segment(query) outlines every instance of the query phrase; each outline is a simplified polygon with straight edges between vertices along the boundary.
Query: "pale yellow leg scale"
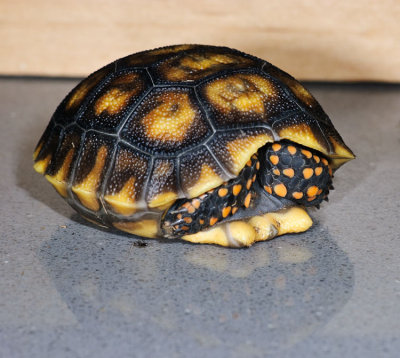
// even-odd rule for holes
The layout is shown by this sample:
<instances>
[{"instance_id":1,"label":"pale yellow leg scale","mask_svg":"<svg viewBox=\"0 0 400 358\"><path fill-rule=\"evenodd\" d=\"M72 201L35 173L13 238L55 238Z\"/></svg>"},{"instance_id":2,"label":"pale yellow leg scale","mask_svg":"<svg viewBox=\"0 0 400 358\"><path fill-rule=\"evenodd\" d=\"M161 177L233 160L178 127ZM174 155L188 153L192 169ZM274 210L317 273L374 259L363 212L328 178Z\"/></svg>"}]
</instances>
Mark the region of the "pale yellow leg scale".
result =
<instances>
[{"instance_id":1,"label":"pale yellow leg scale","mask_svg":"<svg viewBox=\"0 0 400 358\"><path fill-rule=\"evenodd\" d=\"M246 247L250 246L255 242L269 240L277 236L289 233L299 233L308 230L312 225L312 220L304 208L296 207L286 209L273 213L269 213L244 220L222 223L215 227L205 231L183 236L181 239L195 243L214 244L227 247Z\"/></svg>"}]
</instances>

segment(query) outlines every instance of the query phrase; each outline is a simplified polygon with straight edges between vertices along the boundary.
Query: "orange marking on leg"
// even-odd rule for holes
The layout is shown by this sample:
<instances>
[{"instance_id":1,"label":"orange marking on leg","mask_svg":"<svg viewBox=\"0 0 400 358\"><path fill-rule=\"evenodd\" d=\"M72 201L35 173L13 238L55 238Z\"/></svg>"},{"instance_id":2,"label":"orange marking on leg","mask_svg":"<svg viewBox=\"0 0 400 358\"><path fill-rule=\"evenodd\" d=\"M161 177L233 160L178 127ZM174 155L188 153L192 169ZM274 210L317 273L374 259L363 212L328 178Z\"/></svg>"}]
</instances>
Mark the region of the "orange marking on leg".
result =
<instances>
[{"instance_id":1,"label":"orange marking on leg","mask_svg":"<svg viewBox=\"0 0 400 358\"><path fill-rule=\"evenodd\" d=\"M229 207L225 207L222 211L222 215L224 219L225 218L230 214L232 208L230 207L232 206L227 206Z\"/></svg>"},{"instance_id":2,"label":"orange marking on leg","mask_svg":"<svg viewBox=\"0 0 400 358\"><path fill-rule=\"evenodd\" d=\"M297 199L301 199L303 197L303 193L301 192L293 192L292 194L293 198Z\"/></svg>"},{"instance_id":3,"label":"orange marking on leg","mask_svg":"<svg viewBox=\"0 0 400 358\"><path fill-rule=\"evenodd\" d=\"M320 163L320 159L317 155L313 155L313 157L316 163Z\"/></svg>"},{"instance_id":4,"label":"orange marking on leg","mask_svg":"<svg viewBox=\"0 0 400 358\"><path fill-rule=\"evenodd\" d=\"M312 177L313 173L314 172L312 168L305 168L303 171L303 175L305 179L308 179Z\"/></svg>"},{"instance_id":5,"label":"orange marking on leg","mask_svg":"<svg viewBox=\"0 0 400 358\"><path fill-rule=\"evenodd\" d=\"M279 157L276 155L271 155L269 158L272 164L277 165L279 162Z\"/></svg>"},{"instance_id":6,"label":"orange marking on leg","mask_svg":"<svg viewBox=\"0 0 400 358\"><path fill-rule=\"evenodd\" d=\"M275 143L272 145L272 149L276 152L280 150L281 148L281 144L277 143Z\"/></svg>"},{"instance_id":7,"label":"orange marking on leg","mask_svg":"<svg viewBox=\"0 0 400 358\"><path fill-rule=\"evenodd\" d=\"M186 231L187 230L190 228L187 226L182 226L181 229Z\"/></svg>"},{"instance_id":8,"label":"orange marking on leg","mask_svg":"<svg viewBox=\"0 0 400 358\"><path fill-rule=\"evenodd\" d=\"M294 170L291 168L286 168L288 169L284 169L283 172L284 175L290 178L293 178L295 173L294 174Z\"/></svg>"},{"instance_id":9,"label":"orange marking on leg","mask_svg":"<svg viewBox=\"0 0 400 358\"><path fill-rule=\"evenodd\" d=\"M247 209L250 205L251 197L251 193L248 193L244 201L244 205Z\"/></svg>"},{"instance_id":10,"label":"orange marking on leg","mask_svg":"<svg viewBox=\"0 0 400 358\"><path fill-rule=\"evenodd\" d=\"M321 189L319 189L317 193L317 195L319 195L324 191Z\"/></svg>"},{"instance_id":11,"label":"orange marking on leg","mask_svg":"<svg viewBox=\"0 0 400 358\"><path fill-rule=\"evenodd\" d=\"M200 207L201 203L202 202L198 199L193 199L192 201L192 205L197 209Z\"/></svg>"},{"instance_id":12,"label":"orange marking on leg","mask_svg":"<svg viewBox=\"0 0 400 358\"><path fill-rule=\"evenodd\" d=\"M311 196L313 197L310 197L306 200L310 202L311 201L315 200L316 198L316 196Z\"/></svg>"},{"instance_id":13,"label":"orange marking on leg","mask_svg":"<svg viewBox=\"0 0 400 358\"><path fill-rule=\"evenodd\" d=\"M210 220L210 226L211 226L215 225L218 220L219 219L215 217L211 217Z\"/></svg>"},{"instance_id":14,"label":"orange marking on leg","mask_svg":"<svg viewBox=\"0 0 400 358\"><path fill-rule=\"evenodd\" d=\"M248 190L250 189L252 184L252 180L250 179L249 178L246 184L247 191Z\"/></svg>"},{"instance_id":15,"label":"orange marking on leg","mask_svg":"<svg viewBox=\"0 0 400 358\"><path fill-rule=\"evenodd\" d=\"M240 192L242 188L242 185L238 184L236 185L234 185L233 188L233 195L237 196Z\"/></svg>"},{"instance_id":16,"label":"orange marking on leg","mask_svg":"<svg viewBox=\"0 0 400 358\"><path fill-rule=\"evenodd\" d=\"M181 206L183 207L189 212L187 213L193 214L195 211L196 210L195 207L194 208L190 202L186 202Z\"/></svg>"},{"instance_id":17,"label":"orange marking on leg","mask_svg":"<svg viewBox=\"0 0 400 358\"><path fill-rule=\"evenodd\" d=\"M203 225L205 221L203 219L199 219L199 223L202 225Z\"/></svg>"},{"instance_id":18,"label":"orange marking on leg","mask_svg":"<svg viewBox=\"0 0 400 358\"><path fill-rule=\"evenodd\" d=\"M260 163L258 160L256 164L256 169L259 170L260 168Z\"/></svg>"},{"instance_id":19,"label":"orange marking on leg","mask_svg":"<svg viewBox=\"0 0 400 358\"><path fill-rule=\"evenodd\" d=\"M274 186L274 191L278 196L285 197L287 193L287 189L284 184L280 183L282 184L278 184Z\"/></svg>"},{"instance_id":20,"label":"orange marking on leg","mask_svg":"<svg viewBox=\"0 0 400 358\"><path fill-rule=\"evenodd\" d=\"M238 207L233 207L232 210L232 215L236 213L238 209Z\"/></svg>"},{"instance_id":21,"label":"orange marking on leg","mask_svg":"<svg viewBox=\"0 0 400 358\"><path fill-rule=\"evenodd\" d=\"M252 182L255 182L256 178L256 174L255 173L252 179Z\"/></svg>"},{"instance_id":22,"label":"orange marking on leg","mask_svg":"<svg viewBox=\"0 0 400 358\"><path fill-rule=\"evenodd\" d=\"M312 197L316 196L317 193L319 189L317 186L312 186L307 189L307 195L308 197Z\"/></svg>"},{"instance_id":23,"label":"orange marking on leg","mask_svg":"<svg viewBox=\"0 0 400 358\"><path fill-rule=\"evenodd\" d=\"M305 155L309 160L312 156L312 153L310 151L303 149L301 151L303 155Z\"/></svg>"},{"instance_id":24,"label":"orange marking on leg","mask_svg":"<svg viewBox=\"0 0 400 358\"><path fill-rule=\"evenodd\" d=\"M180 221L182 218L182 214L178 214L177 217Z\"/></svg>"},{"instance_id":25,"label":"orange marking on leg","mask_svg":"<svg viewBox=\"0 0 400 358\"><path fill-rule=\"evenodd\" d=\"M192 218L188 217L184 217L183 220L186 222L184 223L188 223L188 224L192 222Z\"/></svg>"},{"instance_id":26,"label":"orange marking on leg","mask_svg":"<svg viewBox=\"0 0 400 358\"><path fill-rule=\"evenodd\" d=\"M272 194L272 188L266 185L264 187L265 191L266 191L270 194Z\"/></svg>"},{"instance_id":27,"label":"orange marking on leg","mask_svg":"<svg viewBox=\"0 0 400 358\"><path fill-rule=\"evenodd\" d=\"M332 167L331 169L331 167L327 167L329 168L328 171L330 176L333 177Z\"/></svg>"},{"instance_id":28,"label":"orange marking on leg","mask_svg":"<svg viewBox=\"0 0 400 358\"><path fill-rule=\"evenodd\" d=\"M322 167L318 167L315 169L315 173L317 177L318 176L323 172L323 168Z\"/></svg>"},{"instance_id":29,"label":"orange marking on leg","mask_svg":"<svg viewBox=\"0 0 400 358\"><path fill-rule=\"evenodd\" d=\"M223 197L227 195L228 193L228 189L224 188L222 188L218 190L218 195L221 197Z\"/></svg>"},{"instance_id":30,"label":"orange marking on leg","mask_svg":"<svg viewBox=\"0 0 400 358\"><path fill-rule=\"evenodd\" d=\"M280 175L280 173L279 169L275 169L274 168L273 173L278 176Z\"/></svg>"},{"instance_id":31,"label":"orange marking on leg","mask_svg":"<svg viewBox=\"0 0 400 358\"><path fill-rule=\"evenodd\" d=\"M288 146L287 148L289 153L292 155L296 154L297 150L294 146Z\"/></svg>"}]
</instances>

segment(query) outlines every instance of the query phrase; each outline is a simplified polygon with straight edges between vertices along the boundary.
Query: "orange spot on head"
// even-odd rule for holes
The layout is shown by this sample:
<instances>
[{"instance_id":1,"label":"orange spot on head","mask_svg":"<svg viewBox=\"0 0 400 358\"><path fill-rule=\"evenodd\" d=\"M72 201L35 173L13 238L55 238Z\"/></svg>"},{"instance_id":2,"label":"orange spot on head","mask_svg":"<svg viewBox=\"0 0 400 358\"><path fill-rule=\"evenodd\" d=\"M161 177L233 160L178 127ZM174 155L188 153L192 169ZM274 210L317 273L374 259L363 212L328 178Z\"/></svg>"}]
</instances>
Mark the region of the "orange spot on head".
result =
<instances>
[{"instance_id":1,"label":"orange spot on head","mask_svg":"<svg viewBox=\"0 0 400 358\"><path fill-rule=\"evenodd\" d=\"M301 192L293 192L292 194L293 198L297 199L301 199L303 197L303 193Z\"/></svg>"},{"instance_id":2,"label":"orange spot on head","mask_svg":"<svg viewBox=\"0 0 400 358\"><path fill-rule=\"evenodd\" d=\"M192 201L192 205L197 209L200 207L201 201L198 199L193 199Z\"/></svg>"},{"instance_id":3,"label":"orange spot on head","mask_svg":"<svg viewBox=\"0 0 400 358\"><path fill-rule=\"evenodd\" d=\"M266 191L270 194L272 194L272 188L269 186L265 185L264 187L265 191Z\"/></svg>"},{"instance_id":4,"label":"orange spot on head","mask_svg":"<svg viewBox=\"0 0 400 358\"><path fill-rule=\"evenodd\" d=\"M247 209L250 205L251 199L251 193L248 193L245 198L244 203L244 205Z\"/></svg>"},{"instance_id":5,"label":"orange spot on head","mask_svg":"<svg viewBox=\"0 0 400 358\"><path fill-rule=\"evenodd\" d=\"M290 154L293 155L297 152L297 149L293 146L288 146L287 149Z\"/></svg>"},{"instance_id":6,"label":"orange spot on head","mask_svg":"<svg viewBox=\"0 0 400 358\"><path fill-rule=\"evenodd\" d=\"M312 153L310 151L303 149L301 151L303 155L305 155L309 160L312 156Z\"/></svg>"},{"instance_id":7,"label":"orange spot on head","mask_svg":"<svg viewBox=\"0 0 400 358\"><path fill-rule=\"evenodd\" d=\"M317 177L318 176L323 172L323 168L322 167L318 167L315 169L315 173Z\"/></svg>"},{"instance_id":8,"label":"orange spot on head","mask_svg":"<svg viewBox=\"0 0 400 358\"><path fill-rule=\"evenodd\" d=\"M276 152L280 150L281 148L281 144L277 143L275 143L272 145L272 149Z\"/></svg>"},{"instance_id":9,"label":"orange spot on head","mask_svg":"<svg viewBox=\"0 0 400 358\"><path fill-rule=\"evenodd\" d=\"M305 168L303 171L303 175L305 179L307 179L311 178L314 172L312 168Z\"/></svg>"},{"instance_id":10,"label":"orange spot on head","mask_svg":"<svg viewBox=\"0 0 400 358\"><path fill-rule=\"evenodd\" d=\"M215 217L211 217L210 220L210 226L212 226L216 224L218 220L219 219Z\"/></svg>"},{"instance_id":11,"label":"orange spot on head","mask_svg":"<svg viewBox=\"0 0 400 358\"><path fill-rule=\"evenodd\" d=\"M291 168L286 168L288 169L284 169L283 172L284 175L290 178L292 178L294 175L295 174L293 169Z\"/></svg>"},{"instance_id":12,"label":"orange spot on head","mask_svg":"<svg viewBox=\"0 0 400 358\"><path fill-rule=\"evenodd\" d=\"M228 189L224 188L222 188L218 190L218 195L221 197L225 197L228 193Z\"/></svg>"},{"instance_id":13,"label":"orange spot on head","mask_svg":"<svg viewBox=\"0 0 400 358\"><path fill-rule=\"evenodd\" d=\"M196 210L194 206L191 206L193 205L189 202L185 202L182 206L182 207L186 208L187 212L191 214L193 214L195 211Z\"/></svg>"},{"instance_id":14,"label":"orange spot on head","mask_svg":"<svg viewBox=\"0 0 400 358\"><path fill-rule=\"evenodd\" d=\"M188 224L192 222L192 218L188 217L184 217L183 220L186 222L184 223L188 223Z\"/></svg>"},{"instance_id":15,"label":"orange spot on head","mask_svg":"<svg viewBox=\"0 0 400 358\"><path fill-rule=\"evenodd\" d=\"M228 206L228 207L223 208L222 213L223 218L226 218L230 213L232 208L230 207L232 206Z\"/></svg>"},{"instance_id":16,"label":"orange spot on head","mask_svg":"<svg viewBox=\"0 0 400 358\"><path fill-rule=\"evenodd\" d=\"M237 196L240 192L242 188L242 185L238 184L237 184L233 186L233 195Z\"/></svg>"},{"instance_id":17,"label":"orange spot on head","mask_svg":"<svg viewBox=\"0 0 400 358\"><path fill-rule=\"evenodd\" d=\"M279 162L279 157L276 155L271 155L269 158L272 164L277 165Z\"/></svg>"},{"instance_id":18,"label":"orange spot on head","mask_svg":"<svg viewBox=\"0 0 400 358\"><path fill-rule=\"evenodd\" d=\"M307 195L308 197L312 197L316 196L317 193L319 189L317 186L312 186L307 189Z\"/></svg>"},{"instance_id":19,"label":"orange spot on head","mask_svg":"<svg viewBox=\"0 0 400 358\"><path fill-rule=\"evenodd\" d=\"M248 179L247 183L246 184L246 188L248 191L251 187L252 183L252 179Z\"/></svg>"},{"instance_id":20,"label":"orange spot on head","mask_svg":"<svg viewBox=\"0 0 400 358\"><path fill-rule=\"evenodd\" d=\"M274 186L274 191L277 195L281 197L285 197L287 193L287 189L284 184L281 183Z\"/></svg>"}]
</instances>

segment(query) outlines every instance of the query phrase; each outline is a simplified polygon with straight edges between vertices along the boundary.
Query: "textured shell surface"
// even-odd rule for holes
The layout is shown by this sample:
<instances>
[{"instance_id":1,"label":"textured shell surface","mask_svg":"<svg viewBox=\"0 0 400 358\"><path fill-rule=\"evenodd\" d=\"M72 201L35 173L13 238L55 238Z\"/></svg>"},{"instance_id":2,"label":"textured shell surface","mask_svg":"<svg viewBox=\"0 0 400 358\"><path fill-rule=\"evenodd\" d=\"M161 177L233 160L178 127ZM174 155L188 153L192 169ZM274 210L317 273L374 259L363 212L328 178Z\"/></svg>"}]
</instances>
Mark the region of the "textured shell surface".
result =
<instances>
[{"instance_id":1,"label":"textured shell surface","mask_svg":"<svg viewBox=\"0 0 400 358\"><path fill-rule=\"evenodd\" d=\"M351 150L347 147L314 97L296 80L270 63L239 51L227 48L201 45L178 45L137 53L118 60L96 71L76 86L59 105L34 152L35 169L46 176L60 194L87 219L134 233L155 236L161 212L178 198L195 197L238 175L252 154L267 143L287 139L317 150L331 159L334 169L353 157Z\"/></svg>"}]
</instances>

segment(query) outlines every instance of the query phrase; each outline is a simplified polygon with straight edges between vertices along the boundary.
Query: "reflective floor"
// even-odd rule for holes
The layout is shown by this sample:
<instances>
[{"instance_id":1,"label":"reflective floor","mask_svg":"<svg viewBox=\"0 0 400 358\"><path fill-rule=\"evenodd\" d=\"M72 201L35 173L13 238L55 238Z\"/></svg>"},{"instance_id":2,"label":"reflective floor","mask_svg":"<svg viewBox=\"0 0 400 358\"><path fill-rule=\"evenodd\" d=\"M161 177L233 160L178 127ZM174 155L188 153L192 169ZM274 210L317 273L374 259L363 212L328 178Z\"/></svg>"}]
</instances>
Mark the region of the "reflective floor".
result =
<instances>
[{"instance_id":1,"label":"reflective floor","mask_svg":"<svg viewBox=\"0 0 400 358\"><path fill-rule=\"evenodd\" d=\"M0 182L0 221L2 237L0 248L0 357L267 357L397 357L400 349L400 250L398 225L400 218L400 86L375 85L311 84L307 85L331 117L335 126L358 157L337 172L329 203L310 212L316 223L309 232L298 235L288 235L241 250L191 244L178 241L148 240L144 246L136 237L101 230L88 224L73 212L48 183L32 170L32 151L56 106L77 81L70 80L17 79L3 78L0 82L0 158L2 178Z\"/></svg>"}]
</instances>

